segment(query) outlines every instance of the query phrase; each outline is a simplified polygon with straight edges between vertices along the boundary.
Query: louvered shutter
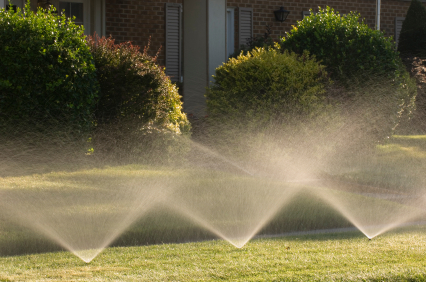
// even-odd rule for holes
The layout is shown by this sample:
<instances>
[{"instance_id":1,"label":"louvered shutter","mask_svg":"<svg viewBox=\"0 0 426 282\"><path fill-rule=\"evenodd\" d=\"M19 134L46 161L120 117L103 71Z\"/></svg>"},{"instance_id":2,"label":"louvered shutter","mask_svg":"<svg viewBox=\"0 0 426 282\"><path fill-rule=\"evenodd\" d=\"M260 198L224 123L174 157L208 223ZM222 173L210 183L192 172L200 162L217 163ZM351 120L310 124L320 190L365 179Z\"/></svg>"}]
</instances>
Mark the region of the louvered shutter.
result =
<instances>
[{"instance_id":1,"label":"louvered shutter","mask_svg":"<svg viewBox=\"0 0 426 282\"><path fill-rule=\"evenodd\" d=\"M239 8L239 46L247 44L247 40L253 37L253 9L251 8Z\"/></svg>"},{"instance_id":2,"label":"louvered shutter","mask_svg":"<svg viewBox=\"0 0 426 282\"><path fill-rule=\"evenodd\" d=\"M405 17L396 17L395 20L395 37L396 47L398 47L399 38L402 27L403 22L405 19Z\"/></svg>"},{"instance_id":3,"label":"louvered shutter","mask_svg":"<svg viewBox=\"0 0 426 282\"><path fill-rule=\"evenodd\" d=\"M181 37L182 9L182 4L166 3L165 6L165 61L166 73L172 81L180 81L181 73Z\"/></svg>"}]
</instances>

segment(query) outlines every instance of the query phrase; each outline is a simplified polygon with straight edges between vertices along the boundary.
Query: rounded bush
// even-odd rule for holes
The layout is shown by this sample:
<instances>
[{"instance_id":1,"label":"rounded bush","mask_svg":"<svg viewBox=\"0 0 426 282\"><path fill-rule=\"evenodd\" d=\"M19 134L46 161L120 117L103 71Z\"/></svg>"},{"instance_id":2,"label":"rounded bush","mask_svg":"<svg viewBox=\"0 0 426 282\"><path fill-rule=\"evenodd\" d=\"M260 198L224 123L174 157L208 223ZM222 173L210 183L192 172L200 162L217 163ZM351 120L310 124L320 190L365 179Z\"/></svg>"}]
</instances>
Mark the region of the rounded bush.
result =
<instances>
[{"instance_id":1,"label":"rounded bush","mask_svg":"<svg viewBox=\"0 0 426 282\"><path fill-rule=\"evenodd\" d=\"M334 81L334 90L329 91L329 96L339 108L346 121L346 128L356 127L349 135L354 136L351 140L359 139L374 144L385 137L390 135L403 118L407 118L413 113L416 94L415 85L405 69L398 54L395 50L392 38L385 37L382 32L369 28L364 22L359 20L359 14L352 12L345 16L341 16L331 8L327 7L314 14L311 10L311 15L299 22L282 40L281 44L283 49L293 51L300 54L307 50L324 64Z\"/></svg>"},{"instance_id":2,"label":"rounded bush","mask_svg":"<svg viewBox=\"0 0 426 282\"><path fill-rule=\"evenodd\" d=\"M2 54L0 58L0 121L5 122L18 122L43 124L68 123L87 129L92 124L92 115L98 88L92 57L83 34L83 28L74 24L72 20L67 18L63 14L59 16L51 11L39 10L34 14L28 3L22 11L0 10L0 49Z\"/></svg>"},{"instance_id":3,"label":"rounded bush","mask_svg":"<svg viewBox=\"0 0 426 282\"><path fill-rule=\"evenodd\" d=\"M172 144L173 135L188 134L190 130L190 124L182 110L182 103L176 87L166 75L163 69L156 64L156 57L152 57L147 53L149 45L141 53L138 46L134 46L129 42L115 44L114 39L96 36L92 37L88 36L87 41L94 59L97 72L97 76L100 86L100 91L95 114L96 123L98 127L97 134L98 150L103 151L102 147L109 144L109 150L120 150L127 154L135 154L140 153L143 146L158 141L159 147ZM103 138L108 142L99 142Z\"/></svg>"},{"instance_id":4,"label":"rounded bush","mask_svg":"<svg viewBox=\"0 0 426 282\"><path fill-rule=\"evenodd\" d=\"M311 9L311 15L305 18L301 21L283 38L281 43L284 50L293 51L300 54L307 50L325 65L333 78L339 78L351 76L354 74L368 76L372 73L376 74L394 72L400 68L401 64L398 54L395 50L392 38L386 37L382 32L369 28L364 22L359 20L359 14L352 12L345 16L341 16L331 8L327 7L326 9L319 9L318 13L314 14Z\"/></svg>"},{"instance_id":5,"label":"rounded bush","mask_svg":"<svg viewBox=\"0 0 426 282\"><path fill-rule=\"evenodd\" d=\"M411 55L423 57L426 57L426 6L417 0L412 0L405 19L403 23L399 38L398 49L399 52L404 55Z\"/></svg>"},{"instance_id":6,"label":"rounded bush","mask_svg":"<svg viewBox=\"0 0 426 282\"><path fill-rule=\"evenodd\" d=\"M230 120L238 117L261 124L280 123L293 119L299 119L317 114L324 108L325 86L328 80L326 70L305 52L302 56L287 52L282 53L276 48L257 48L246 55L242 54L236 58L231 58L228 62L217 68L214 78L214 83L206 93L208 113L211 118Z\"/></svg>"},{"instance_id":7,"label":"rounded bush","mask_svg":"<svg viewBox=\"0 0 426 282\"><path fill-rule=\"evenodd\" d=\"M113 38L103 38L89 36L87 40L95 62L100 89L99 97L95 113L97 124L105 124L128 120L136 120L143 124L151 123L156 126L168 129L176 133L188 132L190 127L186 116L182 111L182 103L176 87L165 74L163 69L156 64L156 58L148 55L147 50L149 46L143 52L139 52L139 47L133 46L130 42L115 44Z\"/></svg>"}]
</instances>

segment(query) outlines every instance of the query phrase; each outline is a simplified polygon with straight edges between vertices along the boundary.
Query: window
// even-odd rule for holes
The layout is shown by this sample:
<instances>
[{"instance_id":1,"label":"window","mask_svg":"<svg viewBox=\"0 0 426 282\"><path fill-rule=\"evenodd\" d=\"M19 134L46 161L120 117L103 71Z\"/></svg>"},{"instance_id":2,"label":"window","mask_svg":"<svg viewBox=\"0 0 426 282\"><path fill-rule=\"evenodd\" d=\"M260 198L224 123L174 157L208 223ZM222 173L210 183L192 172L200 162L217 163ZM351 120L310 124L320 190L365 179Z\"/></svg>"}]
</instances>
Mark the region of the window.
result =
<instances>
[{"instance_id":1,"label":"window","mask_svg":"<svg viewBox=\"0 0 426 282\"><path fill-rule=\"evenodd\" d=\"M182 81L181 62L182 23L182 4L166 3L165 7L165 60L166 74L170 77L171 81Z\"/></svg>"},{"instance_id":2,"label":"window","mask_svg":"<svg viewBox=\"0 0 426 282\"><path fill-rule=\"evenodd\" d=\"M235 31L234 20L234 8L227 8L227 19L226 17L227 23L227 31L226 29L227 35L227 56L230 57L235 51L235 42L234 35L235 37L234 29Z\"/></svg>"},{"instance_id":3,"label":"window","mask_svg":"<svg viewBox=\"0 0 426 282\"><path fill-rule=\"evenodd\" d=\"M78 25L83 25L85 28L85 33L86 35L90 34L90 19L89 21L90 10L89 1L87 0L69 0L65 1L59 1L59 12L65 11L64 12L67 17L75 17L74 22Z\"/></svg>"},{"instance_id":4,"label":"window","mask_svg":"<svg viewBox=\"0 0 426 282\"><path fill-rule=\"evenodd\" d=\"M251 8L239 8L239 46L244 45L246 45L248 40L253 37L253 9Z\"/></svg>"}]
</instances>

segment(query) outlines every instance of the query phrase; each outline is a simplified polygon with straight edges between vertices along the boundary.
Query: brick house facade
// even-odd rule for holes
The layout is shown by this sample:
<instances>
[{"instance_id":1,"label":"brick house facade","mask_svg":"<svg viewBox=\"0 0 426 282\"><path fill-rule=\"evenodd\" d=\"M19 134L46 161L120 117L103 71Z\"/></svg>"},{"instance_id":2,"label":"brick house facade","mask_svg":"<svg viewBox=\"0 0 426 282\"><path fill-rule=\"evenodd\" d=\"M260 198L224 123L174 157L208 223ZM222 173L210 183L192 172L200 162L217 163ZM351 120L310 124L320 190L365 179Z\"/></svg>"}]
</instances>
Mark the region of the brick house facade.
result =
<instances>
[{"instance_id":1,"label":"brick house facade","mask_svg":"<svg viewBox=\"0 0 426 282\"><path fill-rule=\"evenodd\" d=\"M159 54L158 61L161 66L165 64L165 4L168 3L178 3L183 4L183 0L163 0L159 1L153 0L148 1L134 0L106 0L106 36L111 35L117 42L130 41L134 44L142 47L148 45L148 40L151 36L151 43L150 47L151 54L155 54L160 48L162 49Z\"/></svg>"},{"instance_id":2,"label":"brick house facade","mask_svg":"<svg viewBox=\"0 0 426 282\"><path fill-rule=\"evenodd\" d=\"M323 8L330 6L343 15L356 10L371 28L376 28L376 0L319 0L315 1L301 0L283 1L269 0L227 0L226 7L235 8L234 17L234 34L235 50L239 45L239 8L253 8L253 35L261 35L265 33L266 25L271 25L273 39L277 39L290 30L292 25L303 19L303 13L312 9L317 12L319 6ZM118 42L131 41L137 45L144 46L148 43L148 39L151 35L151 51L155 52L162 47L159 57L159 64L164 65L165 52L164 48L165 42L165 3L179 3L183 5L184 0L162 0L158 1L118 0L106 0L106 35L112 35ZM381 19L380 23L381 29L387 35L395 37L395 17L405 17L410 1L392 0L382 0L381 9ZM282 6L290 12L288 19L282 23L275 21L273 11Z\"/></svg>"}]
</instances>

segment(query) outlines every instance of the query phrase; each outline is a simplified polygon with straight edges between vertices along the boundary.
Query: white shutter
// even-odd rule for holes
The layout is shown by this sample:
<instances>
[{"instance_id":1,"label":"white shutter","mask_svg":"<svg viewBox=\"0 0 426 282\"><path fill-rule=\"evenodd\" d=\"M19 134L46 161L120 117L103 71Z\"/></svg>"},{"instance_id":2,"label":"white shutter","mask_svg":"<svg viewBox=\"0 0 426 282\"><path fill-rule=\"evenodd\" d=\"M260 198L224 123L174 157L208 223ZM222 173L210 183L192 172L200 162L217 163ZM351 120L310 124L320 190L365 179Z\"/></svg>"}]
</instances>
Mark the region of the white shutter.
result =
<instances>
[{"instance_id":1,"label":"white shutter","mask_svg":"<svg viewBox=\"0 0 426 282\"><path fill-rule=\"evenodd\" d=\"M172 81L180 81L181 73L181 38L182 8L181 4L170 3L166 3L165 6L165 61L166 73Z\"/></svg>"},{"instance_id":2,"label":"white shutter","mask_svg":"<svg viewBox=\"0 0 426 282\"><path fill-rule=\"evenodd\" d=\"M246 45L248 39L253 37L253 9L251 8L239 8L239 46L244 45Z\"/></svg>"},{"instance_id":3,"label":"white shutter","mask_svg":"<svg viewBox=\"0 0 426 282\"><path fill-rule=\"evenodd\" d=\"M396 44L396 48L398 48L398 46L399 38L402 27L402 25L405 19L405 17L396 17L395 20L395 39L394 37Z\"/></svg>"},{"instance_id":4,"label":"white shutter","mask_svg":"<svg viewBox=\"0 0 426 282\"><path fill-rule=\"evenodd\" d=\"M5 8L5 0L0 0L0 8Z\"/></svg>"}]
</instances>

